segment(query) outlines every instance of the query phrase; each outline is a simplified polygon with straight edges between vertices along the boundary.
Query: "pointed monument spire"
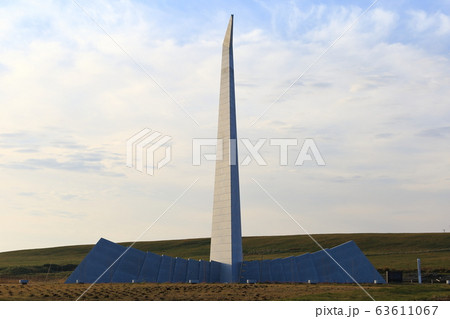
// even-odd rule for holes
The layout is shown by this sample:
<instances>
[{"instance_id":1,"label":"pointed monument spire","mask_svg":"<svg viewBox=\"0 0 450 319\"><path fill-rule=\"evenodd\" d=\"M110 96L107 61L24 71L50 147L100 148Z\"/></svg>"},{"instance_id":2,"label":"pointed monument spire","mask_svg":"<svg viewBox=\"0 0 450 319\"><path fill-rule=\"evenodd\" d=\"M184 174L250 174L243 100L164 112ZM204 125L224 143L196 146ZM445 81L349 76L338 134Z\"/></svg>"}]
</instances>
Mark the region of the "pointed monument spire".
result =
<instances>
[{"instance_id":1,"label":"pointed monument spire","mask_svg":"<svg viewBox=\"0 0 450 319\"><path fill-rule=\"evenodd\" d=\"M239 179L237 148L237 136L235 102L234 68L233 59L233 15L231 15L223 43L219 106L217 160L216 160L214 193L213 216L210 259L221 263L220 282L239 282L240 267L243 259L242 248Z\"/></svg>"}]
</instances>

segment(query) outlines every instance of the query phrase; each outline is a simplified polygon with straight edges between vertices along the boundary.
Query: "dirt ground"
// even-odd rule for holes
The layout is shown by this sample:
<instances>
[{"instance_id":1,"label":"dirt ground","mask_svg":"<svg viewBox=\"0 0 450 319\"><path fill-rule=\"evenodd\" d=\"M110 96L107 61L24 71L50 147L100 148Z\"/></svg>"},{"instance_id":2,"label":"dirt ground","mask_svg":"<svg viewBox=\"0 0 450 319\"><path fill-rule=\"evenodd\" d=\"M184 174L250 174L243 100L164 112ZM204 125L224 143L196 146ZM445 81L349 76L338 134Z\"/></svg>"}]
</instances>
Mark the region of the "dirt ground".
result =
<instances>
[{"instance_id":1,"label":"dirt ground","mask_svg":"<svg viewBox=\"0 0 450 319\"><path fill-rule=\"evenodd\" d=\"M343 284L214 284L175 284L138 283L134 284L96 284L84 294L81 300L125 301L208 300L227 300L231 301L244 300L252 300L256 301L263 300L370 300L369 296L357 285ZM63 300L68 301L75 300L88 289L89 284L38 283L25 285L8 283L10 284L0 284L0 300L41 300L56 301ZM450 285L441 284L415 285L404 284L400 285L365 285L364 289L377 300L450 300Z\"/></svg>"}]
</instances>

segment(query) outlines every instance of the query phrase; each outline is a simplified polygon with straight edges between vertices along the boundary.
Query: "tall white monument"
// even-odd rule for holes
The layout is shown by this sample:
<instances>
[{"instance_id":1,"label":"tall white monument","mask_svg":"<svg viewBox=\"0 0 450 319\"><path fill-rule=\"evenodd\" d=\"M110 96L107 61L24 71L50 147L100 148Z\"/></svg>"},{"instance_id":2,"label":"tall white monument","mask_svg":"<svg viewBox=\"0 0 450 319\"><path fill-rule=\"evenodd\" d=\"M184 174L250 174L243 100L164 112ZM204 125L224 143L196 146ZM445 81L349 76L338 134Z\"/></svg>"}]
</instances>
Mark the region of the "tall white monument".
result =
<instances>
[{"instance_id":1,"label":"tall white monument","mask_svg":"<svg viewBox=\"0 0 450 319\"><path fill-rule=\"evenodd\" d=\"M218 138L222 143L218 143L216 163L210 262L200 260L177 258L156 254L122 246L101 238L88 254L67 279L65 283L148 282L175 282L179 283L190 282L245 282L249 280L259 282L293 282L362 283L385 282L381 276L353 241L345 243L331 249L273 260L256 260L243 262L241 228L239 181L237 146L233 53L233 16L231 16L223 44L218 127Z\"/></svg>"},{"instance_id":2,"label":"tall white monument","mask_svg":"<svg viewBox=\"0 0 450 319\"><path fill-rule=\"evenodd\" d=\"M240 266L243 260L242 247L240 204L239 177L237 147L237 136L235 102L234 68L233 59L233 15L231 15L223 43L219 107L217 156L215 172L214 199L210 259L221 263L220 276L220 282L239 282Z\"/></svg>"}]
</instances>

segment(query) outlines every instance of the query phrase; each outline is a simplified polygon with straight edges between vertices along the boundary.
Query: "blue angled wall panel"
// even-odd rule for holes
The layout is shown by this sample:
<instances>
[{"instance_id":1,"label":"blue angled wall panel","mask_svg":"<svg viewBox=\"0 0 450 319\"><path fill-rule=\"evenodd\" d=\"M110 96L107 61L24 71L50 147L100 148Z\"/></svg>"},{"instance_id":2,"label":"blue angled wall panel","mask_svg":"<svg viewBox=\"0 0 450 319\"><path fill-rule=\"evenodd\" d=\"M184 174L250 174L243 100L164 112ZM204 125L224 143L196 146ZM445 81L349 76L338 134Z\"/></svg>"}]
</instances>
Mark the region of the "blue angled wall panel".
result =
<instances>
[{"instance_id":1,"label":"blue angled wall panel","mask_svg":"<svg viewBox=\"0 0 450 319\"><path fill-rule=\"evenodd\" d=\"M159 270L162 257L162 256L149 252L146 253L146 257L145 259L139 275L138 282L157 282L158 278Z\"/></svg>"},{"instance_id":2,"label":"blue angled wall panel","mask_svg":"<svg viewBox=\"0 0 450 319\"><path fill-rule=\"evenodd\" d=\"M198 261L157 255L149 252L147 253L131 248L127 252L125 247L101 238L67 279L65 283L93 283L96 279L98 283L121 282L173 282L186 282L190 280L198 280L202 282L221 282L220 273L221 268L230 266L216 262ZM351 241L324 251L318 251L314 253L280 259L255 261L245 261L240 266L240 281L245 282L249 280L263 282L316 282L345 283L353 282L352 277L359 283L371 283L375 280L379 283L386 283L382 277L354 242Z\"/></svg>"},{"instance_id":3,"label":"blue angled wall panel","mask_svg":"<svg viewBox=\"0 0 450 319\"><path fill-rule=\"evenodd\" d=\"M318 251L311 254L317 273L319 282L323 282L328 283L338 282L335 275L337 271L337 266L329 256L327 255L328 249Z\"/></svg>"},{"instance_id":4,"label":"blue angled wall panel","mask_svg":"<svg viewBox=\"0 0 450 319\"><path fill-rule=\"evenodd\" d=\"M299 282L306 282L310 281L311 283L315 283L319 282L317 271L310 253L308 253L295 257L295 262L296 262L298 278L297 278Z\"/></svg>"},{"instance_id":5,"label":"blue angled wall panel","mask_svg":"<svg viewBox=\"0 0 450 319\"><path fill-rule=\"evenodd\" d=\"M248 279L249 280L260 282L260 261L255 260L253 261L245 261L242 263L240 281L242 283L246 283Z\"/></svg>"},{"instance_id":6,"label":"blue angled wall panel","mask_svg":"<svg viewBox=\"0 0 450 319\"><path fill-rule=\"evenodd\" d=\"M199 263L199 281L202 282L210 282L210 269L211 263L207 261L203 260L200 260Z\"/></svg>"},{"instance_id":7,"label":"blue angled wall panel","mask_svg":"<svg viewBox=\"0 0 450 319\"><path fill-rule=\"evenodd\" d=\"M191 259L188 259L187 272L186 278L186 282L189 282L189 280L196 280L201 281L200 278L199 274L200 272L200 261L195 260Z\"/></svg>"},{"instance_id":8,"label":"blue angled wall panel","mask_svg":"<svg viewBox=\"0 0 450 319\"><path fill-rule=\"evenodd\" d=\"M68 278L65 283L76 283L77 281L81 283L93 283L96 279L98 283L106 283L111 282L112 277L118 264L117 262L113 265L112 265L125 250L126 248L105 239L101 238L75 270ZM106 271L109 266L110 270ZM101 278L97 278L102 274ZM105 271L106 273L102 275Z\"/></svg>"},{"instance_id":9,"label":"blue angled wall panel","mask_svg":"<svg viewBox=\"0 0 450 319\"><path fill-rule=\"evenodd\" d=\"M344 272L328 254L332 255L330 253L330 249L325 249L325 251L319 251L312 254L311 255L315 264L319 279L320 282L333 283L343 283L347 282L346 277Z\"/></svg>"},{"instance_id":10,"label":"blue angled wall panel","mask_svg":"<svg viewBox=\"0 0 450 319\"><path fill-rule=\"evenodd\" d=\"M175 262L175 258L168 256L162 255L161 257L161 261L159 269L158 277L157 282L160 283L171 282L173 273L173 270Z\"/></svg>"},{"instance_id":11,"label":"blue angled wall panel","mask_svg":"<svg viewBox=\"0 0 450 319\"><path fill-rule=\"evenodd\" d=\"M353 240L348 242L340 245L333 248L329 250L330 253L349 274L359 283L373 283L375 279L379 283L385 283L385 281L382 277L359 248ZM354 282L346 273L342 276L344 277L343 282Z\"/></svg>"},{"instance_id":12,"label":"blue angled wall panel","mask_svg":"<svg viewBox=\"0 0 450 319\"><path fill-rule=\"evenodd\" d=\"M260 282L270 282L272 281L271 276L270 266L271 260L261 260L260 263Z\"/></svg>"},{"instance_id":13,"label":"blue angled wall panel","mask_svg":"<svg viewBox=\"0 0 450 319\"><path fill-rule=\"evenodd\" d=\"M271 281L276 282L285 282L285 278L282 264L282 260L279 258L277 259L271 260L270 265Z\"/></svg>"},{"instance_id":14,"label":"blue angled wall panel","mask_svg":"<svg viewBox=\"0 0 450 319\"><path fill-rule=\"evenodd\" d=\"M328 251L335 261L334 264L339 263L338 270L333 274L335 281L333 282L344 283L349 283L353 282L350 276L354 277L356 269L353 266L352 260L352 256L348 255L347 256L347 252L355 253L348 250L349 246L345 247L344 244L342 248L337 250L332 248L328 250ZM355 256L356 260L360 260L361 256L358 252L357 256ZM362 256L364 258L366 256Z\"/></svg>"},{"instance_id":15,"label":"blue angled wall panel","mask_svg":"<svg viewBox=\"0 0 450 319\"><path fill-rule=\"evenodd\" d=\"M125 253L119 260L116 268L112 277L111 282L124 283L133 281L138 282L139 276L140 271L143 265L146 255L144 252L133 248L129 248Z\"/></svg>"},{"instance_id":16,"label":"blue angled wall panel","mask_svg":"<svg viewBox=\"0 0 450 319\"><path fill-rule=\"evenodd\" d=\"M210 261L210 275L208 283L209 282L221 282L220 274L220 270L222 266L222 264L218 262L214 261Z\"/></svg>"},{"instance_id":17,"label":"blue angled wall panel","mask_svg":"<svg viewBox=\"0 0 450 319\"><path fill-rule=\"evenodd\" d=\"M178 258L175 258L175 264L173 273L173 277L171 281L171 282L178 283L184 283L186 282L187 268L188 262L186 259L180 258L176 257Z\"/></svg>"},{"instance_id":18,"label":"blue angled wall panel","mask_svg":"<svg viewBox=\"0 0 450 319\"><path fill-rule=\"evenodd\" d=\"M284 278L284 282L296 282L297 280L297 269L295 263L295 257L289 257L281 259L281 263L283 270Z\"/></svg>"}]
</instances>

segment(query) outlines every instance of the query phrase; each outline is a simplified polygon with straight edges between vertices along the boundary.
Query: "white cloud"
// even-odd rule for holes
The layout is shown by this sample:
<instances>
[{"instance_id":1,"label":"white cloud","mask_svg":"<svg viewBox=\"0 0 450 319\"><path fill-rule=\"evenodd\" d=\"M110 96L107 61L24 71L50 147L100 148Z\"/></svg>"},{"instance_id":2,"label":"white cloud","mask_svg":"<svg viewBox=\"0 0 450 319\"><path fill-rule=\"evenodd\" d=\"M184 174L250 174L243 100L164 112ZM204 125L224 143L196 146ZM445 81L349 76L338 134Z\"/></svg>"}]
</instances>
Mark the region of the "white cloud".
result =
<instances>
[{"instance_id":1,"label":"white cloud","mask_svg":"<svg viewBox=\"0 0 450 319\"><path fill-rule=\"evenodd\" d=\"M92 2L80 2L93 18L200 123L200 128L101 30L75 6L49 1L33 5L21 3L1 8L0 26L9 32L0 32L0 104L2 108L0 144L0 165L5 173L0 190L3 211L0 232L11 239L0 246L0 250L95 242L100 236L119 241L131 241L156 218L199 175L199 181L143 239L156 239L210 236L214 163L191 167L191 140L195 137L215 137L219 88L221 43L228 18L227 8L208 6L196 15L186 16L181 9L155 4ZM263 148L269 166L260 167L253 164L240 168L244 235L298 233L299 229L251 181L252 177L261 182L310 232L440 231L435 222L444 216L447 200L442 194L449 187L450 177L442 173L450 168L447 131L450 114L447 106L450 68L448 54L432 52L421 42L411 42L412 34L404 32L404 38L398 38L398 30L411 25L431 39L437 39L446 32L447 15L414 10L408 15L379 5L369 12L280 99L254 126L249 126L332 42L366 8L358 7L290 3L274 8L265 5L272 22L266 20L260 6L236 4L235 49L235 69L239 136L253 139L277 137L314 138L328 166L279 167L277 148ZM125 167L125 141L145 126L172 136L173 161L152 177ZM434 213L420 219L430 207ZM384 220L391 220L388 229Z\"/></svg>"},{"instance_id":2,"label":"white cloud","mask_svg":"<svg viewBox=\"0 0 450 319\"><path fill-rule=\"evenodd\" d=\"M440 36L444 36L450 34L450 16L438 11L439 12L429 13L422 10L413 10L409 12L411 19L410 24L413 30L417 32L431 32L435 35Z\"/></svg>"}]
</instances>

